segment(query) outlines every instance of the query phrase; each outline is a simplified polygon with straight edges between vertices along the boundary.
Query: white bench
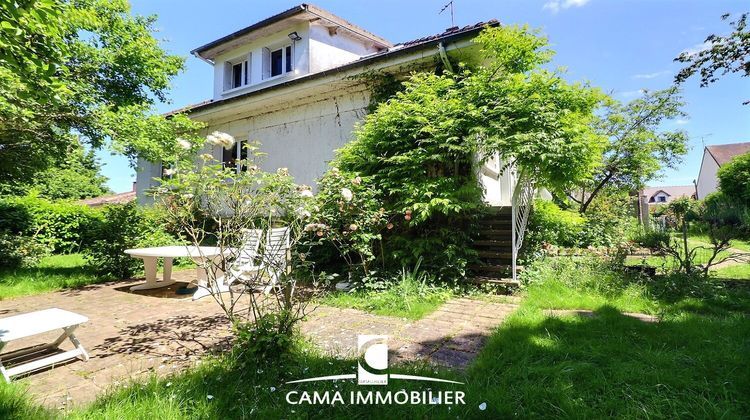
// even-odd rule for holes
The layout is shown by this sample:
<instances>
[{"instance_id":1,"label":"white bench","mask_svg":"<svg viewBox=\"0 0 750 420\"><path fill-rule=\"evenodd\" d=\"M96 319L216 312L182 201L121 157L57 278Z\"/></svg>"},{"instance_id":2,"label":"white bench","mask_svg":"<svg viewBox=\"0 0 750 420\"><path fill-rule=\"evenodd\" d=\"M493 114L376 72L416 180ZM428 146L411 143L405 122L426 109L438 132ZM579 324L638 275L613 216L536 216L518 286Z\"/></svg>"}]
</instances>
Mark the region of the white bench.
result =
<instances>
[{"instance_id":1,"label":"white bench","mask_svg":"<svg viewBox=\"0 0 750 420\"><path fill-rule=\"evenodd\" d=\"M11 377L60 363L78 357L85 361L89 359L87 352L73 333L78 326L88 321L88 318L82 315L56 308L52 308L0 319L0 352L9 342L59 329L63 330L62 335L54 342L12 352L5 355L0 354L0 372L7 382L11 381ZM56 354L6 369L3 365L3 359L7 360L8 356L18 357L44 349L56 348L67 338L73 343L75 349Z\"/></svg>"}]
</instances>

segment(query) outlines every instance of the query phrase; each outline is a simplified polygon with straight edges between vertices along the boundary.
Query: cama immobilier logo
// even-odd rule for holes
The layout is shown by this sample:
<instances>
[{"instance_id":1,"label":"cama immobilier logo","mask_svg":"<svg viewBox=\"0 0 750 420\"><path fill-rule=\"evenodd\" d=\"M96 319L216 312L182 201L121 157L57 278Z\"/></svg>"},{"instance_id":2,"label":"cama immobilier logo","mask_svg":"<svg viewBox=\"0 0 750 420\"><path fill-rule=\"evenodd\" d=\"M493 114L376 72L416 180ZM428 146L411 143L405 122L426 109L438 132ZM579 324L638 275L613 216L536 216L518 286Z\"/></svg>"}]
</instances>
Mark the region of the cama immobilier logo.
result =
<instances>
[{"instance_id":1,"label":"cama immobilier logo","mask_svg":"<svg viewBox=\"0 0 750 420\"><path fill-rule=\"evenodd\" d=\"M358 385L366 388L346 392L335 390L315 390L309 391L291 390L286 393L286 403L293 405L305 404L346 405L408 405L429 404L436 405L465 405L465 393L460 390L413 390L401 389L396 391L367 388L367 386L383 386L388 385L389 379L445 383L457 385L464 385L463 383L439 378L400 374L388 372L388 353L387 336L379 335L358 335L358 352L359 358L356 374L343 374L309 378L290 381L286 384L356 379Z\"/></svg>"}]
</instances>

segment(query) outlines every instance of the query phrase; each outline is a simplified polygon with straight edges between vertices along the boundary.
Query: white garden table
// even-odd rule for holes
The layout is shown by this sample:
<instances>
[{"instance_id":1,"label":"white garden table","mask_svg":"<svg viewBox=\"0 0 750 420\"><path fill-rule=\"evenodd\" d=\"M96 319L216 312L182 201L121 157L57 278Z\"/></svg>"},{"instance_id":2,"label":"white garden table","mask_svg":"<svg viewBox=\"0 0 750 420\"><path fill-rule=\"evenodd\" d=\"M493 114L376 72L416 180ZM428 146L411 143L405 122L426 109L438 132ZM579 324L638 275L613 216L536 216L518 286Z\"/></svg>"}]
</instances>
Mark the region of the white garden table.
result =
<instances>
[{"instance_id":1,"label":"white garden table","mask_svg":"<svg viewBox=\"0 0 750 420\"><path fill-rule=\"evenodd\" d=\"M210 266L214 270L213 277L219 281L216 292L224 292L230 290L223 280L223 273L213 262L223 254L220 247L173 246L163 246L147 248L128 249L123 252L135 258L141 258L144 262L144 266L146 282L143 284L132 286L131 291L152 289L165 287L175 283L171 278L173 258L190 258L198 265L197 272L197 279L198 289L193 296L193 300L209 295L211 291L208 281L208 276L205 267ZM164 258L164 266L162 280L158 280L156 276L158 258ZM224 249L224 254L230 253L232 249ZM209 261L213 264L205 264Z\"/></svg>"}]
</instances>

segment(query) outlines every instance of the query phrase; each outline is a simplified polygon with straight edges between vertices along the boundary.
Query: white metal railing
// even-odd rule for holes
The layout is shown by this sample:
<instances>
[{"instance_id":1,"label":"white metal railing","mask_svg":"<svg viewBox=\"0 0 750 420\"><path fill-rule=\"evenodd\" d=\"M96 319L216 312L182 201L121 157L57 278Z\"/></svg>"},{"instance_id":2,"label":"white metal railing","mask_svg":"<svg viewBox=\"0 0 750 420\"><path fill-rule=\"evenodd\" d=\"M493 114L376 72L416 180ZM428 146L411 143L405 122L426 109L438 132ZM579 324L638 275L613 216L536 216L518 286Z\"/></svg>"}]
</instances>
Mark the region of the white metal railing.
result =
<instances>
[{"instance_id":1,"label":"white metal railing","mask_svg":"<svg viewBox=\"0 0 750 420\"><path fill-rule=\"evenodd\" d=\"M515 178L516 182L513 191L511 203L512 221L511 219L512 235L512 275L513 281L517 281L517 261L519 252L522 246L532 202L535 192L535 184L532 178L520 172Z\"/></svg>"}]
</instances>

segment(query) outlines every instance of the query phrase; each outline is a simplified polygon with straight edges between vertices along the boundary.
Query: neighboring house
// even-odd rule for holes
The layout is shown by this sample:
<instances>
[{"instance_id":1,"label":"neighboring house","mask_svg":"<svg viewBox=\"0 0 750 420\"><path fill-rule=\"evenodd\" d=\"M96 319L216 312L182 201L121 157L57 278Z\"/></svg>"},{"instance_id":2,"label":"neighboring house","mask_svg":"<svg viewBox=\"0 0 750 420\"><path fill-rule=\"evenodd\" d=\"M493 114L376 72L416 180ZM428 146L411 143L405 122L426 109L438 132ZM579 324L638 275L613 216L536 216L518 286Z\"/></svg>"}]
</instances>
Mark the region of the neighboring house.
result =
<instances>
[{"instance_id":1,"label":"neighboring house","mask_svg":"<svg viewBox=\"0 0 750 420\"><path fill-rule=\"evenodd\" d=\"M708 195L718 190L719 184L717 174L719 168L736 156L750 152L750 142L727 144L706 146L704 152L698 178L696 182L697 199L703 199Z\"/></svg>"},{"instance_id":2,"label":"neighboring house","mask_svg":"<svg viewBox=\"0 0 750 420\"><path fill-rule=\"evenodd\" d=\"M645 196L645 201L650 205L666 204L678 198L684 197L695 198L695 186L691 185L686 186L671 186L649 187L645 188L641 193L641 196Z\"/></svg>"},{"instance_id":3,"label":"neighboring house","mask_svg":"<svg viewBox=\"0 0 750 420\"><path fill-rule=\"evenodd\" d=\"M93 208L111 204L125 204L136 200L136 184L134 181L132 190L126 192L101 196L80 200L77 202L80 204L86 205Z\"/></svg>"},{"instance_id":4,"label":"neighboring house","mask_svg":"<svg viewBox=\"0 0 750 420\"><path fill-rule=\"evenodd\" d=\"M268 171L286 167L297 183L311 185L324 173L336 150L352 139L353 127L365 116L370 100L371 80L361 76L383 72L402 79L414 70L431 69L459 61L476 63L480 60L479 47L471 41L487 25L498 25L497 21L484 22L462 28L450 28L443 33L397 44L391 42L313 5L302 4L197 48L191 53L214 67L213 88L213 99L172 112L186 113L190 118L207 123L206 134L216 130L231 134L239 142L233 150L225 150L219 147L205 151L229 165L241 154L243 141L260 141L262 150L268 154L261 166ZM496 158L488 161L480 171L480 179L487 191L486 202L495 205L510 205L512 179L511 170L500 173L504 163ZM157 184L163 170L160 163L139 160L137 178L139 203L148 203L151 199L144 192Z\"/></svg>"}]
</instances>

